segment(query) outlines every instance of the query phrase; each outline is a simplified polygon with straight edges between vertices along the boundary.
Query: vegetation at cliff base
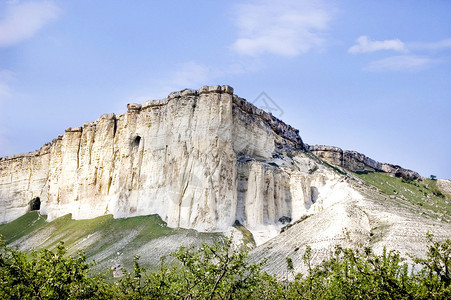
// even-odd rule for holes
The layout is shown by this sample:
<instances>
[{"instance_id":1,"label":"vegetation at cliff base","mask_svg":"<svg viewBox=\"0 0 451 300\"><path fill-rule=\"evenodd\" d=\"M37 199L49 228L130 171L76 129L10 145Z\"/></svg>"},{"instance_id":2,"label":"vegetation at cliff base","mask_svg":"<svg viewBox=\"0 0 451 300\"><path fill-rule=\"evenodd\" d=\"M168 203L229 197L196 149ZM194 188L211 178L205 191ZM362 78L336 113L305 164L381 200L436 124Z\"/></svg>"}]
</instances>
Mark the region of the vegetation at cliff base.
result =
<instances>
[{"instance_id":1,"label":"vegetation at cliff base","mask_svg":"<svg viewBox=\"0 0 451 300\"><path fill-rule=\"evenodd\" d=\"M135 257L134 269L115 281L111 281L111 273L89 276L89 270L92 264L88 263L82 251L75 256L69 256L62 242L52 251L45 249L28 253L15 250L8 247L0 240L0 299L451 299L451 240L435 241L428 235L429 242L426 259L413 258L416 264L412 269L408 266L398 252L384 250L381 255L374 254L369 247L355 251L337 247L332 257L316 267L311 266L312 250L307 246L302 259L308 268L307 274L295 274L291 258L287 258L287 269L285 278L277 278L262 271L261 267L266 262L254 263L247 261L247 252L234 248L230 240L212 245L205 244L197 249L182 247L170 256L176 260L169 264L163 256L159 271L149 272L140 266L139 257Z\"/></svg>"},{"instance_id":2,"label":"vegetation at cliff base","mask_svg":"<svg viewBox=\"0 0 451 300\"><path fill-rule=\"evenodd\" d=\"M168 250L163 254L168 254L177 250L178 245L199 245L203 242L212 243L223 238L219 233L200 233L193 230L169 228L163 220L157 215L141 216L126 218L114 219L112 215L101 216L93 219L77 220L72 219L70 214L61 217L46 223L46 216L41 215L36 211L32 211L9 223L0 225L0 235L4 236L5 243L11 247L23 250L38 249L44 249L54 250L62 240L69 255L76 255L79 250L83 250L87 261L94 260L98 263L90 268L91 273L99 273L112 266L119 264L128 268L133 268L133 256L136 254L144 256L143 263L147 269L158 270L161 251L154 251L156 245Z\"/></svg>"}]
</instances>

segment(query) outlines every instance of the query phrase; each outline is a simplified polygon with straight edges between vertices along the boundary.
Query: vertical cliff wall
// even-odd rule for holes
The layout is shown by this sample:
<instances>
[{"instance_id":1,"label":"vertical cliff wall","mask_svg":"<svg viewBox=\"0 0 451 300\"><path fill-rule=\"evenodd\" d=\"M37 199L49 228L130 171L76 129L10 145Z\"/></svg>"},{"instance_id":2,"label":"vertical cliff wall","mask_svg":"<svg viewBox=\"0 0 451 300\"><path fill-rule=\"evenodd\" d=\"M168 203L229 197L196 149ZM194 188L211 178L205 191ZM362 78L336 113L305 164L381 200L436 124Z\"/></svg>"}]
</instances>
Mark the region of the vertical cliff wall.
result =
<instances>
[{"instance_id":1,"label":"vertical cliff wall","mask_svg":"<svg viewBox=\"0 0 451 300\"><path fill-rule=\"evenodd\" d=\"M97 121L84 123L82 127L68 128L64 134L35 152L7 157L0 159L0 222L8 222L29 211L31 200L39 198L41 213L48 215L48 221L69 213L76 219L91 218L110 213L117 217L125 217L158 213L171 227L195 228L202 231L223 230L238 220L247 226L256 229L267 226L280 226L288 220L299 218L310 209L319 205L331 187L324 178L339 180L338 176L323 168L314 174L307 171L316 166L314 160L294 154L293 149L304 150L304 145L297 130L233 94L233 89L228 86L206 86L198 90L188 90L172 93L165 99L147 102L143 104L128 104L126 113L118 115L104 114Z\"/></svg>"}]
</instances>

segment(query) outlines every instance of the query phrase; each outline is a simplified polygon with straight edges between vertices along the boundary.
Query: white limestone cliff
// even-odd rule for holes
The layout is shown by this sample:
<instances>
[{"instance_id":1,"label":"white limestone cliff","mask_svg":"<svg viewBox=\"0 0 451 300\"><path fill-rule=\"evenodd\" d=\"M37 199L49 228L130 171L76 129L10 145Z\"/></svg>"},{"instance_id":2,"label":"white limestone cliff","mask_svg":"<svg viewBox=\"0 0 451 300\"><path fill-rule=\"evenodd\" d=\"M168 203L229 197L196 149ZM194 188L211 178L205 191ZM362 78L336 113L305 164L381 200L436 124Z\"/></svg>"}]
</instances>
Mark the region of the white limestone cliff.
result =
<instances>
[{"instance_id":1,"label":"white limestone cliff","mask_svg":"<svg viewBox=\"0 0 451 300\"><path fill-rule=\"evenodd\" d=\"M233 89L228 86L205 86L198 90L188 90L172 93L165 99L138 104L129 104L127 112L119 115L104 114L97 121L84 123L82 127L67 128L64 134L35 152L0 158L0 222L8 222L26 213L33 199L40 198L40 213L48 215L48 222L69 213L76 219L87 219L111 213L117 218L158 213L171 227L193 228L200 231L224 231L237 220L253 232L257 243L261 243L278 233L283 224L347 199L359 199L360 195L350 187L342 177L302 152L304 145L297 130L233 94Z\"/></svg>"}]
</instances>

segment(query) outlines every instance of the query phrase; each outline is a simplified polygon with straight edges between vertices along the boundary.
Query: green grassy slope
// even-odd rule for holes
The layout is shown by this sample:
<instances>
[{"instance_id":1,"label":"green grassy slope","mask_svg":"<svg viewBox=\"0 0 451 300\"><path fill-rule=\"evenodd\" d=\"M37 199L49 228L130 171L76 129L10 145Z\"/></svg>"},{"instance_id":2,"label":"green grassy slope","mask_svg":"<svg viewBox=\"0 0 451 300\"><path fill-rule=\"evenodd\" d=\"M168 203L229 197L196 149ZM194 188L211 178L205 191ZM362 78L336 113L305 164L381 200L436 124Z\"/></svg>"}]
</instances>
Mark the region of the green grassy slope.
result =
<instances>
[{"instance_id":1,"label":"green grassy slope","mask_svg":"<svg viewBox=\"0 0 451 300\"><path fill-rule=\"evenodd\" d=\"M252 249L256 247L256 244L252 233L244 226L238 221L235 221L235 225L234 223L233 227L240 231L243 236L242 240L245 247L249 249Z\"/></svg>"},{"instance_id":2,"label":"green grassy slope","mask_svg":"<svg viewBox=\"0 0 451 300\"><path fill-rule=\"evenodd\" d=\"M13 242L22 237L46 225L46 216L40 216L39 212L35 211L31 212L26 214L11 222L6 224L0 225L0 233L8 244Z\"/></svg>"},{"instance_id":3,"label":"green grassy slope","mask_svg":"<svg viewBox=\"0 0 451 300\"><path fill-rule=\"evenodd\" d=\"M4 236L5 242L12 247L22 250L27 250L45 248L52 249L62 240L65 244L69 254L75 254L80 250L84 250L89 260L94 260L99 264L93 269L103 272L117 263L130 268L133 262L134 255L144 256L143 265L152 269L158 265L160 256L169 254L177 249L180 245L195 246L203 242L213 242L223 237L217 233L199 233L193 230L168 228L158 215L143 216L120 219L115 219L110 215L103 216L86 220L73 220L70 214L56 219L51 222L46 222L45 218L35 211L27 214L7 224L0 225L0 234Z\"/></svg>"},{"instance_id":4,"label":"green grassy slope","mask_svg":"<svg viewBox=\"0 0 451 300\"><path fill-rule=\"evenodd\" d=\"M437 217L444 221L451 222L451 202L448 195L445 195L437 186L434 180L423 178L422 182L414 181L415 180L408 181L382 173L375 172L357 174L357 176L367 182L367 183L376 187L382 192L388 196L401 198L421 208L426 215Z\"/></svg>"},{"instance_id":5,"label":"green grassy slope","mask_svg":"<svg viewBox=\"0 0 451 300\"><path fill-rule=\"evenodd\" d=\"M104 237L108 237L112 242L120 238L124 231L139 229L139 233L133 241L137 243L173 233L175 230L166 226L159 216L155 215L129 218L125 219L115 219L110 215L103 216L92 219L84 220L73 220L69 214L47 223L45 221L47 217L39 215L38 212L33 211L7 224L0 225L0 232L4 237L6 243L10 244L24 237L28 234L36 232L41 229L44 230L49 229L53 232L46 239L41 242L51 249L62 239L68 248L70 248L81 239L85 238L95 233L101 233Z\"/></svg>"}]
</instances>

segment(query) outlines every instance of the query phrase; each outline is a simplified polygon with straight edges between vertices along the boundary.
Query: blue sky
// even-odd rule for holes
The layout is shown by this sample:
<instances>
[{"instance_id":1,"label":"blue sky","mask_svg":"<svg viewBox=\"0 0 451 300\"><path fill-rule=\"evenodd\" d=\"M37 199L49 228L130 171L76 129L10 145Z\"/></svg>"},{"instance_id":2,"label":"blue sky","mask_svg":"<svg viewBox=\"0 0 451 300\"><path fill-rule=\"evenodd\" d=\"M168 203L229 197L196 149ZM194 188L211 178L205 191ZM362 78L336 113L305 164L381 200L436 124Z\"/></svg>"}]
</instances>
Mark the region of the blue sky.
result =
<instances>
[{"instance_id":1,"label":"blue sky","mask_svg":"<svg viewBox=\"0 0 451 300\"><path fill-rule=\"evenodd\" d=\"M282 110L273 113L299 130L305 143L332 145L361 152L379 161L397 164L417 171L424 176L434 175L451 180L451 1L337 1L118 1L57 0L51 1L0 1L0 156L36 150L63 132L65 128L79 126L109 112L124 113L126 103L163 98L172 91L188 88L199 89L202 85L227 84L233 86L237 94L252 102L264 91Z\"/></svg>"}]
</instances>

